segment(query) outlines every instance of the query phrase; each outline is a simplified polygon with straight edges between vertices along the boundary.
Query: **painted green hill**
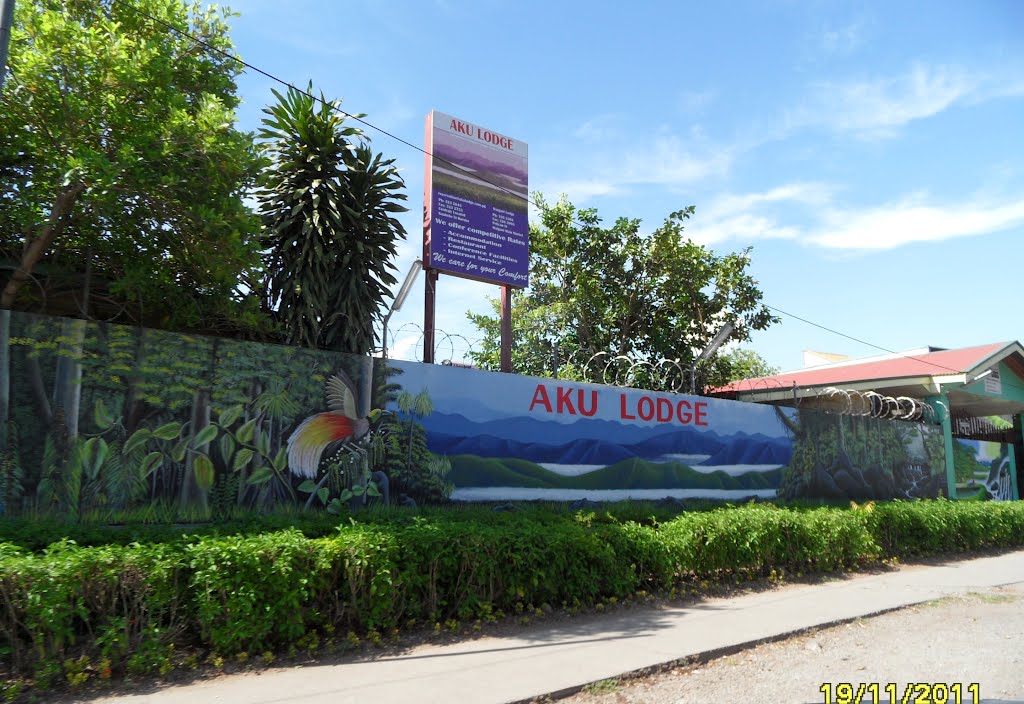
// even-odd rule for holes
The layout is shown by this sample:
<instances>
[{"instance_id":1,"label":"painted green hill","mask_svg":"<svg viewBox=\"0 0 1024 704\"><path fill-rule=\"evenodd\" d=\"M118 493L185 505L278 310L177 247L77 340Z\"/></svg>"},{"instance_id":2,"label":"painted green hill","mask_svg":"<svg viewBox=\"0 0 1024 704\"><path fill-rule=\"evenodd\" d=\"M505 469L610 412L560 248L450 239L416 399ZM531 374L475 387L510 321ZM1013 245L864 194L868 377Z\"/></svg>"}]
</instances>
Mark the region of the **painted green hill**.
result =
<instances>
[{"instance_id":1,"label":"painted green hill","mask_svg":"<svg viewBox=\"0 0 1024 704\"><path fill-rule=\"evenodd\" d=\"M586 489L699 489L744 490L770 489L778 487L781 477L781 469L762 472L754 471L735 476L719 471L708 473L699 472L682 463L653 463L637 458L627 459L610 466L579 476L563 476L526 460L507 458L482 458L471 455L449 456L452 466L449 480L459 487L491 487L498 486L540 488Z\"/></svg>"},{"instance_id":2,"label":"painted green hill","mask_svg":"<svg viewBox=\"0 0 1024 704\"><path fill-rule=\"evenodd\" d=\"M447 478L457 487L490 487L495 486L541 488L562 488L560 481L565 478L529 461L512 458L484 458L473 455L455 455L449 457L452 468Z\"/></svg>"}]
</instances>

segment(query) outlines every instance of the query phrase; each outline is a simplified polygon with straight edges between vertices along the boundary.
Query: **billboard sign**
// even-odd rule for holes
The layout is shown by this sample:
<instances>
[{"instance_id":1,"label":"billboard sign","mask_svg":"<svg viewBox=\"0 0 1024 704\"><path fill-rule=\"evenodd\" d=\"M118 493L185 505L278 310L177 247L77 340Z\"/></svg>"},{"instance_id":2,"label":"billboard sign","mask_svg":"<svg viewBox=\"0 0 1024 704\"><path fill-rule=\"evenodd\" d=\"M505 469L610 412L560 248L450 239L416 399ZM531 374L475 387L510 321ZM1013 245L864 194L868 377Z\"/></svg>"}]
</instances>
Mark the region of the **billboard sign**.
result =
<instances>
[{"instance_id":1,"label":"billboard sign","mask_svg":"<svg viewBox=\"0 0 1024 704\"><path fill-rule=\"evenodd\" d=\"M529 247L528 242L528 152L526 143L434 110L426 119L426 136L424 259L426 266L452 275L516 287L528 286Z\"/></svg>"}]
</instances>

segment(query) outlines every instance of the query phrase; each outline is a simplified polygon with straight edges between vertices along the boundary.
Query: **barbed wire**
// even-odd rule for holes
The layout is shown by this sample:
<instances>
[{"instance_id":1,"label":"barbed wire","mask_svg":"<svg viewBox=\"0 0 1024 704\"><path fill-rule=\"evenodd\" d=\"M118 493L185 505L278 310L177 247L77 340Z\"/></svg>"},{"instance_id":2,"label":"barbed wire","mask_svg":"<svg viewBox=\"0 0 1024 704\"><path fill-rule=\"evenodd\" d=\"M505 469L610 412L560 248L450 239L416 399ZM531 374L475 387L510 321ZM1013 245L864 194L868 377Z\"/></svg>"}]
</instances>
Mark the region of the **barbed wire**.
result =
<instances>
[{"instance_id":1,"label":"barbed wire","mask_svg":"<svg viewBox=\"0 0 1024 704\"><path fill-rule=\"evenodd\" d=\"M678 359L663 358L655 360L608 352L591 353L586 350L576 350L566 353L555 345L541 351L531 360L543 375L611 386L675 393L683 392L688 388L690 369ZM447 366L478 366L472 355L481 351L485 338L471 339L459 333L451 333L435 327L434 361ZM390 345L393 359L422 362L424 331L422 326L414 322L407 322L398 328L391 337L394 342Z\"/></svg>"},{"instance_id":2,"label":"barbed wire","mask_svg":"<svg viewBox=\"0 0 1024 704\"><path fill-rule=\"evenodd\" d=\"M450 333L439 328L435 328L434 358L437 363L449 366L475 366L470 356L477 351L485 338L471 340L461 333ZM424 328L416 322L408 322L398 327L394 334L390 334L389 358L405 361L423 362L424 357L423 352Z\"/></svg>"},{"instance_id":3,"label":"barbed wire","mask_svg":"<svg viewBox=\"0 0 1024 704\"><path fill-rule=\"evenodd\" d=\"M874 391L864 391L831 387L821 388L797 387L794 402L797 407L841 415L845 415L936 424L948 413L948 407L941 401L937 401L933 404L907 396L886 396ZM938 412L937 407L943 408L943 415Z\"/></svg>"}]
</instances>

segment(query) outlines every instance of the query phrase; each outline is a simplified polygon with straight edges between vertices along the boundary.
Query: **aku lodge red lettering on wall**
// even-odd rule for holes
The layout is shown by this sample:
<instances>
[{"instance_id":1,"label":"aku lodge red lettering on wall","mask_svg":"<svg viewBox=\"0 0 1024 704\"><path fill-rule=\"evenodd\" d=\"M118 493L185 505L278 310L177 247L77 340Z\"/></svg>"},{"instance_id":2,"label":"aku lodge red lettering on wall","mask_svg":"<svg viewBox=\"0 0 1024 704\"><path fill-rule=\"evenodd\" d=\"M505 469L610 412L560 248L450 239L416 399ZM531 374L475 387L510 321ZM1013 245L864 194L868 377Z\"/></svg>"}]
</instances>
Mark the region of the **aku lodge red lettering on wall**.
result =
<instances>
[{"instance_id":1,"label":"aku lodge red lettering on wall","mask_svg":"<svg viewBox=\"0 0 1024 704\"><path fill-rule=\"evenodd\" d=\"M630 394L619 392L618 397L618 417L622 420L637 420L664 423L676 423L686 425L708 426L708 403L703 401L696 401L686 398L670 398L662 396L642 395L631 398ZM556 386L553 391L543 384L537 384L529 408L530 412L542 412L566 415L592 417L597 414L600 397L599 390L588 390L571 387Z\"/></svg>"},{"instance_id":2,"label":"aku lodge red lettering on wall","mask_svg":"<svg viewBox=\"0 0 1024 704\"><path fill-rule=\"evenodd\" d=\"M469 123L454 118L450 121L449 130L470 137L474 137L486 143L491 144L509 150L514 150L515 144L513 140L507 137L473 125Z\"/></svg>"}]
</instances>

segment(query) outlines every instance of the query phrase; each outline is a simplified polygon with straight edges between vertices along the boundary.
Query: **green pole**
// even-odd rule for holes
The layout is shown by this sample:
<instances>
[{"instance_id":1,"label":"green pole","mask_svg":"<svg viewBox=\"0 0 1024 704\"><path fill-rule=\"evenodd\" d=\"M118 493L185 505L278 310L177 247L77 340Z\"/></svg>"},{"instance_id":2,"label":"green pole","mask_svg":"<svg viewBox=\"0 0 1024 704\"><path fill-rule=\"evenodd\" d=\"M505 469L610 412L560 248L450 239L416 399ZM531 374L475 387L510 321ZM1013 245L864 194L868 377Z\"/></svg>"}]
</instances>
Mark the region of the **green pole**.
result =
<instances>
[{"instance_id":1,"label":"green pole","mask_svg":"<svg viewBox=\"0 0 1024 704\"><path fill-rule=\"evenodd\" d=\"M1011 443L1008 448L1009 452L1008 453L1011 464L1010 476L1012 493L1012 500L1020 500L1020 489L1017 483L1017 462L1015 448Z\"/></svg>"},{"instance_id":2,"label":"green pole","mask_svg":"<svg viewBox=\"0 0 1024 704\"><path fill-rule=\"evenodd\" d=\"M954 499L958 498L957 493L955 467L954 439L952 433L951 410L948 395L944 393L939 397L945 408L942 417L942 428L945 452L948 499Z\"/></svg>"}]
</instances>

